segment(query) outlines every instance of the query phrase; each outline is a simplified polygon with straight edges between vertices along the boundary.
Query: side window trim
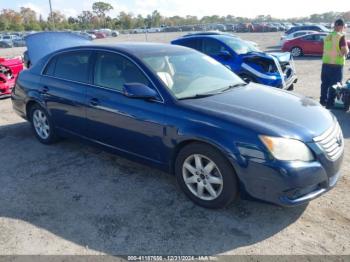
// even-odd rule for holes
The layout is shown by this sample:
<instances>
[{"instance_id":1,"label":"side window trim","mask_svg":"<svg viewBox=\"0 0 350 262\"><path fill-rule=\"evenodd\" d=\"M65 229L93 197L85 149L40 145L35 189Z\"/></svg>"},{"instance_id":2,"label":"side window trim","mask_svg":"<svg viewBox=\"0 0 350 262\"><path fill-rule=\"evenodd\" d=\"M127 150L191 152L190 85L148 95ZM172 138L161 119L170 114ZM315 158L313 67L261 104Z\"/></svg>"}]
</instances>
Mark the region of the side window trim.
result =
<instances>
[{"instance_id":1,"label":"side window trim","mask_svg":"<svg viewBox=\"0 0 350 262\"><path fill-rule=\"evenodd\" d=\"M49 62L45 65L42 75L53 77L54 76L55 68L56 70L57 55L52 56L49 60ZM51 75L49 74L47 74L47 72L49 68L51 65L52 62L53 64L53 71Z\"/></svg>"}]
</instances>

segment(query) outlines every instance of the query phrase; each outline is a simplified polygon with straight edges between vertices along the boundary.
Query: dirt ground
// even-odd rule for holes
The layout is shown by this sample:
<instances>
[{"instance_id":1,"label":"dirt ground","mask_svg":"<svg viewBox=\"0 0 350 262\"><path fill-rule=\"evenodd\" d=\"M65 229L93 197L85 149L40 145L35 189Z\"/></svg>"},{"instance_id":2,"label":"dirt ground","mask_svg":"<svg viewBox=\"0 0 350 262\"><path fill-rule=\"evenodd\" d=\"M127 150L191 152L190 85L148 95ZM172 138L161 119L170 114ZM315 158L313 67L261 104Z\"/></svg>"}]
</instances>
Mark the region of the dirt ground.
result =
<instances>
[{"instance_id":1,"label":"dirt ground","mask_svg":"<svg viewBox=\"0 0 350 262\"><path fill-rule=\"evenodd\" d=\"M157 170L131 162L93 147L71 140L65 140L49 147L38 143L28 125L12 111L10 99L0 101L0 255L27 254L100 254L119 255L190 254L207 255L232 254L350 254L350 113L334 111L343 129L346 143L346 151L342 171L343 175L335 189L306 205L294 208L283 208L263 203L243 200L223 210L207 210L197 206L187 199L176 186L174 178ZM296 66L299 78L295 91L318 100L319 96L321 58L304 57L296 60ZM275 46L279 39L281 33L266 33L264 34L241 34L242 38L257 42L263 50L276 50ZM145 41L145 35L123 35L116 38L95 41L97 42ZM148 41L168 42L178 36L178 33L148 34ZM23 48L0 49L0 55L21 55ZM345 70L345 77L350 79L349 60Z\"/></svg>"}]
</instances>

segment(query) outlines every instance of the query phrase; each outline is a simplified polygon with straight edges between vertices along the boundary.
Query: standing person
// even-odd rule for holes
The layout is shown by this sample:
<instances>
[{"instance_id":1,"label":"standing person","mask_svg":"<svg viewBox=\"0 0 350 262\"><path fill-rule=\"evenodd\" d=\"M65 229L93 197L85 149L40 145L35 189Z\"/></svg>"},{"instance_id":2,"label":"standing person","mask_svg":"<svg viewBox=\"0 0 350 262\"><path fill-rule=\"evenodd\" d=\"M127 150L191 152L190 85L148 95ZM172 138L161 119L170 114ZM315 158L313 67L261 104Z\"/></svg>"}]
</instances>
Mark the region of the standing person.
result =
<instances>
[{"instance_id":1,"label":"standing person","mask_svg":"<svg viewBox=\"0 0 350 262\"><path fill-rule=\"evenodd\" d=\"M342 81L343 75L343 68L345 64L346 57L349 51L345 37L344 31L345 27L345 22L341 19L337 19L334 24L334 31L329 34L324 40L323 61L321 76L321 92L320 103L328 108L332 108L334 104L335 96L335 91L332 86Z\"/></svg>"}]
</instances>

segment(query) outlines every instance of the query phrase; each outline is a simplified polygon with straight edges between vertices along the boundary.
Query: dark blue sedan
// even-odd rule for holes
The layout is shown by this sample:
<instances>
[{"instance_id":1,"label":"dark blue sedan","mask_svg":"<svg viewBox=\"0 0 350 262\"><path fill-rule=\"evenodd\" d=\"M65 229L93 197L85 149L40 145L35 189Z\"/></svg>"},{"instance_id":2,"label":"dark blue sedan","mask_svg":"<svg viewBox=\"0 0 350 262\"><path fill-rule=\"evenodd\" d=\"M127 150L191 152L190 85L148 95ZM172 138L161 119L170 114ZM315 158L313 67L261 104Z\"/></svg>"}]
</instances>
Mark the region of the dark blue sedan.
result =
<instances>
[{"instance_id":1,"label":"dark blue sedan","mask_svg":"<svg viewBox=\"0 0 350 262\"><path fill-rule=\"evenodd\" d=\"M344 144L341 130L334 116L314 101L302 96L252 83L246 84L230 70L208 56L188 48L171 45L139 43L126 43L110 46L95 46L79 42L61 33L52 37L55 43L50 44L50 34L40 34L28 40L27 44L32 67L20 74L12 95L13 107L19 115L31 122L34 133L41 143L50 144L62 137L77 137L95 143L121 155L162 169L175 175L180 186L188 197L201 206L212 208L224 207L236 199L241 191L255 198L285 206L292 206L308 202L334 187L339 177L339 171L343 156ZM78 46L56 50L63 42ZM45 44L38 48L38 41Z\"/></svg>"}]
</instances>

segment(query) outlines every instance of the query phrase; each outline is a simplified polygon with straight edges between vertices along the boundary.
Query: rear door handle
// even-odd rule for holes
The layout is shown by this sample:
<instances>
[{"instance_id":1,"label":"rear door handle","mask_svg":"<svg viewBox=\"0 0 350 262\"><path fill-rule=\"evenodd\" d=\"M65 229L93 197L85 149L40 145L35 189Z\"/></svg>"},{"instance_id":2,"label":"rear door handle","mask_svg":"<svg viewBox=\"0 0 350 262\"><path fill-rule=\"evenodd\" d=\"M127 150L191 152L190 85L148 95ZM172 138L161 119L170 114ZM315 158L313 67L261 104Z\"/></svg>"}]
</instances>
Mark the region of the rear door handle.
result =
<instances>
[{"instance_id":1,"label":"rear door handle","mask_svg":"<svg viewBox=\"0 0 350 262\"><path fill-rule=\"evenodd\" d=\"M90 105L93 106L98 106L99 104L99 100L97 98L94 98L90 99Z\"/></svg>"}]
</instances>

